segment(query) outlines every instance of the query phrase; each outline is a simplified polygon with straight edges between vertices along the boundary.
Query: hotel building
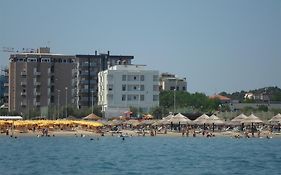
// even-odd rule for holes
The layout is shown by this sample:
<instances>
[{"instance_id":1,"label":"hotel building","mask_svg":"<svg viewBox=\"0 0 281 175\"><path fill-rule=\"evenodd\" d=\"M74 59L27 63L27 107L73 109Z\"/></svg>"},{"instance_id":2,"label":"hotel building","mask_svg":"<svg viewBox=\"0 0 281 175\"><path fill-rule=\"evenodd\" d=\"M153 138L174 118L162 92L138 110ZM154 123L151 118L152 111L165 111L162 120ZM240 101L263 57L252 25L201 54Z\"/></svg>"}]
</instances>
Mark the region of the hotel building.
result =
<instances>
[{"instance_id":1,"label":"hotel building","mask_svg":"<svg viewBox=\"0 0 281 175\"><path fill-rule=\"evenodd\" d=\"M100 72L98 78L98 104L102 106L102 109L105 113L105 117L108 118L119 116L129 109L129 107L133 107L137 108L142 112L148 112L153 107L159 106L159 72L154 70L146 70L144 65L130 65L125 64L121 65L116 65L111 67L107 70Z\"/></svg>"}]
</instances>

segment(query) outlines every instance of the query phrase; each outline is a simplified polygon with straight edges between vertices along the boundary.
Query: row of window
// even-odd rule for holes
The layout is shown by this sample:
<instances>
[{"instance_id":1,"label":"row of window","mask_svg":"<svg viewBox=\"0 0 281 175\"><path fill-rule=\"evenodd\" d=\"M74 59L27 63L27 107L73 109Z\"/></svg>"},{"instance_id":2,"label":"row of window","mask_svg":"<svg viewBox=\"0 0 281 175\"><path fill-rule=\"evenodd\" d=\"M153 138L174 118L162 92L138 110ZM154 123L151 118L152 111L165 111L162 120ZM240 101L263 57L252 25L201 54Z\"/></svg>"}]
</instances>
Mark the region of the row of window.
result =
<instances>
[{"instance_id":1,"label":"row of window","mask_svg":"<svg viewBox=\"0 0 281 175\"><path fill-rule=\"evenodd\" d=\"M54 63L58 62L59 63L73 63L74 61L73 59L69 59L53 58L15 58L11 60L14 60L12 61L21 62L41 62L50 63L50 62Z\"/></svg>"},{"instance_id":2,"label":"row of window","mask_svg":"<svg viewBox=\"0 0 281 175\"><path fill-rule=\"evenodd\" d=\"M145 90L145 86L143 85L129 85L123 84L122 87L122 91L143 91ZM109 91L113 91L113 84L109 84L108 83L107 88ZM158 91L159 89L159 85L153 85L153 91Z\"/></svg>"},{"instance_id":3,"label":"row of window","mask_svg":"<svg viewBox=\"0 0 281 175\"><path fill-rule=\"evenodd\" d=\"M144 101L145 99L145 95L136 95L138 94L131 95L133 94L127 95L123 94L121 98L121 101ZM107 96L107 100L109 101L113 100L113 94L108 94ZM153 95L153 101L159 101L159 95ZM102 99L102 96L100 96L100 99Z\"/></svg>"}]
</instances>

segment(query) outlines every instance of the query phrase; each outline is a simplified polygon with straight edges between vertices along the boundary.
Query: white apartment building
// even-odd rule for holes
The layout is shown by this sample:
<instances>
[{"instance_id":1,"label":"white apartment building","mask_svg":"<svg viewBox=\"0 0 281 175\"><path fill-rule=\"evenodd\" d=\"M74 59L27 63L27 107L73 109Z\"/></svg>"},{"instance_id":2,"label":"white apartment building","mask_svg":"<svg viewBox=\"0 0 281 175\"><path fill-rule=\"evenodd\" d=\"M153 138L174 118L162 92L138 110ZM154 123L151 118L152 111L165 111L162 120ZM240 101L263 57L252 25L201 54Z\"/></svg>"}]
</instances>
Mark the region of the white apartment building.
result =
<instances>
[{"instance_id":1,"label":"white apartment building","mask_svg":"<svg viewBox=\"0 0 281 175\"><path fill-rule=\"evenodd\" d=\"M159 72L154 70L146 70L144 65L123 65L116 65L111 67L107 70L98 73L98 104L102 106L102 111L105 112L105 117L107 118L120 116L131 107L137 108L142 112L148 112L152 107L159 106Z\"/></svg>"},{"instance_id":2,"label":"white apartment building","mask_svg":"<svg viewBox=\"0 0 281 175\"><path fill-rule=\"evenodd\" d=\"M173 74L167 73L162 73L160 76L160 80L159 82L160 86L160 90L163 91L169 91L173 90L180 91L186 91L187 89L187 83L186 78L180 78Z\"/></svg>"}]
</instances>

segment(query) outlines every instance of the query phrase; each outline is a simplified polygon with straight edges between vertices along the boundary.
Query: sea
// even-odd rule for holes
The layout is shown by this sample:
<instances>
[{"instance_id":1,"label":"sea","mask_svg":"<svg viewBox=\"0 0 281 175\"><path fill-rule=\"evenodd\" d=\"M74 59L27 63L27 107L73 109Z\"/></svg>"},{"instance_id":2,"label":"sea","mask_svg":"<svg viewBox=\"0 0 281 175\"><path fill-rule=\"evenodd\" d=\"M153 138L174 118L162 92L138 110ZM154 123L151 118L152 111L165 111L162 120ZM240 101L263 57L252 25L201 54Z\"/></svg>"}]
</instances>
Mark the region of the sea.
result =
<instances>
[{"instance_id":1,"label":"sea","mask_svg":"<svg viewBox=\"0 0 281 175\"><path fill-rule=\"evenodd\" d=\"M113 174L120 175L140 175L138 174L153 175L174 175L188 174L195 175L217 175L221 174L250 175L273 175L281 174L281 138L263 139L256 138L242 139L238 139L222 137L209 138L195 137L127 137L123 139L119 137L27 137L9 138L11 137L0 136L0 175L93 175L109 175Z\"/></svg>"}]
</instances>

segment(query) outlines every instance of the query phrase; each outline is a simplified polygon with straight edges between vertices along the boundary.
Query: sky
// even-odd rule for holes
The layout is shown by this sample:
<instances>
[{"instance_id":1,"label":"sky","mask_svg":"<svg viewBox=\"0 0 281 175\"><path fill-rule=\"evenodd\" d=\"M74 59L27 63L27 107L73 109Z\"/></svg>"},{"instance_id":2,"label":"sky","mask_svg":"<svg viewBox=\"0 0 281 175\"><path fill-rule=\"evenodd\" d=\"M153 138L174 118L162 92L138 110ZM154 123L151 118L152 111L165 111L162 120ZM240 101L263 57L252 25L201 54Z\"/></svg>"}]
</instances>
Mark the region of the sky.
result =
<instances>
[{"instance_id":1,"label":"sky","mask_svg":"<svg viewBox=\"0 0 281 175\"><path fill-rule=\"evenodd\" d=\"M36 48L44 46L51 47L52 53L73 54L94 54L95 49L104 54L109 50L112 55L134 55L134 64L146 64L147 68L176 74L178 77L187 77L187 91L192 92L202 92L208 95L225 91L229 93L244 90L255 89L270 86L276 86L281 87L281 0L275 0L152 0L143 0L139 1L129 0L85 0L81 1L75 0L27 0L23 1L15 0L0 0L0 47L27 48ZM9 53L0 51L0 63L2 67L8 64Z\"/></svg>"}]
</instances>

